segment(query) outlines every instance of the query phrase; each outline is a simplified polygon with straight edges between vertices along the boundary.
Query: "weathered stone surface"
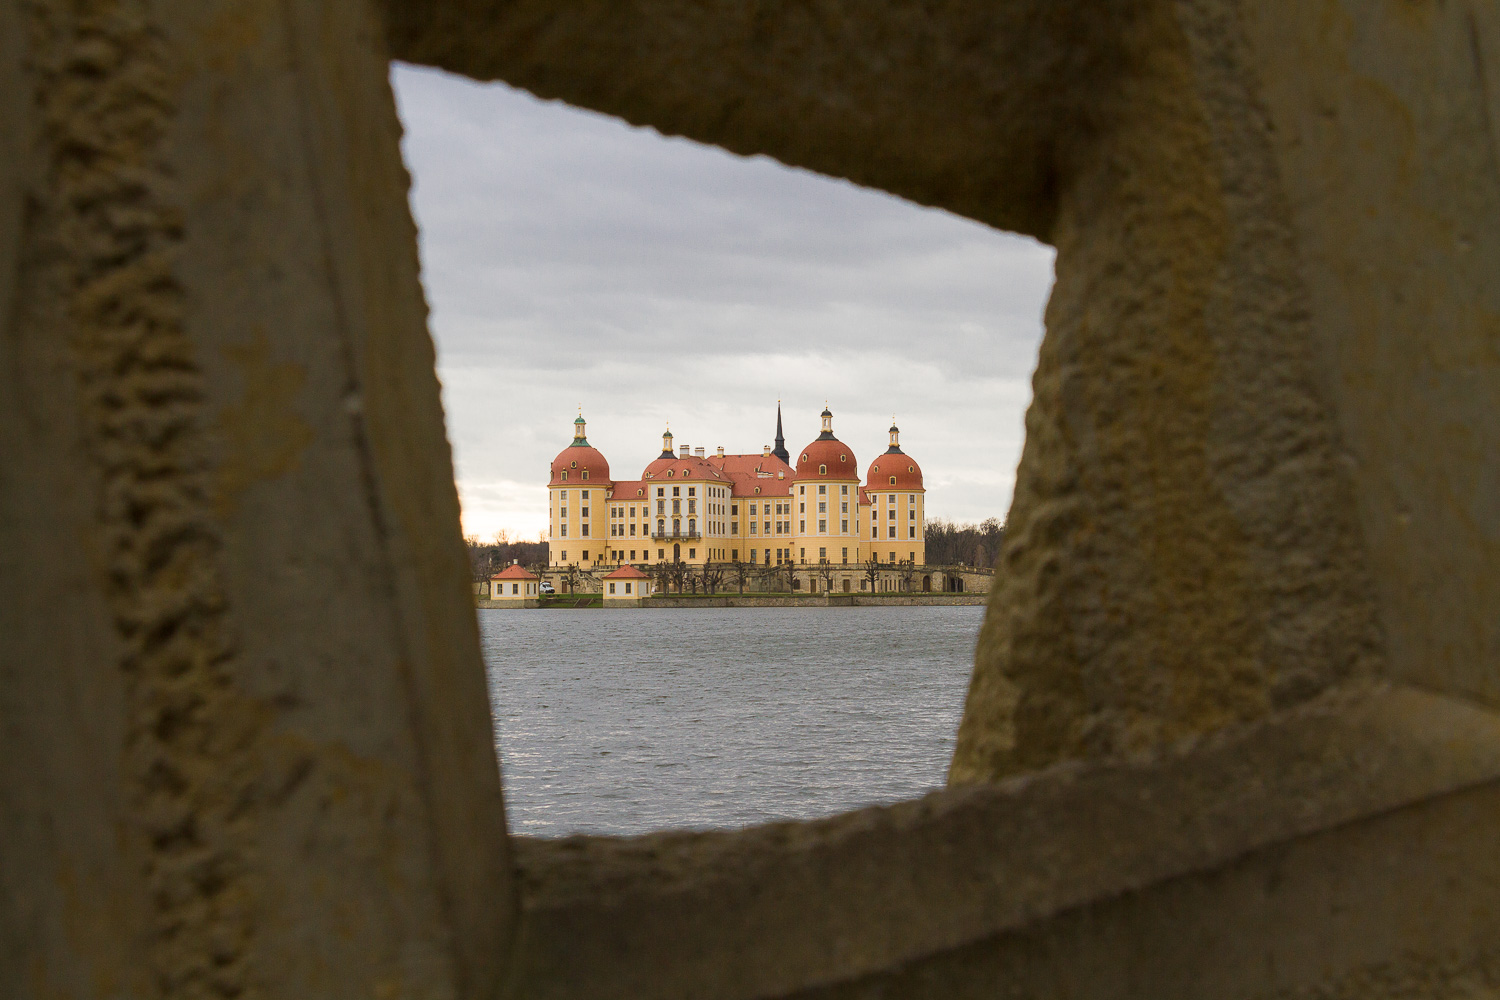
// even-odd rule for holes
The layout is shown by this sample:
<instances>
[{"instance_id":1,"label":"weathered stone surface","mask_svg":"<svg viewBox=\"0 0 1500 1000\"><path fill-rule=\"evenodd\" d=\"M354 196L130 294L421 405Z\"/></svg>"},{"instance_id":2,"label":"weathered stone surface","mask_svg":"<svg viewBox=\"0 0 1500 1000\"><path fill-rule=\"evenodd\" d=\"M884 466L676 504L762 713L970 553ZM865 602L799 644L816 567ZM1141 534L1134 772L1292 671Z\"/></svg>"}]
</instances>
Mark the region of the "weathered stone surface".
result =
<instances>
[{"instance_id":1,"label":"weathered stone surface","mask_svg":"<svg viewBox=\"0 0 1500 1000\"><path fill-rule=\"evenodd\" d=\"M501 799L454 494L383 51L362 5L102 2L0 3L5 148L0 187L0 437L6 455L0 483L0 982L19 996L481 996L498 978L513 905Z\"/></svg>"},{"instance_id":2,"label":"weathered stone surface","mask_svg":"<svg viewBox=\"0 0 1500 1000\"><path fill-rule=\"evenodd\" d=\"M288 0L0 0L0 807L0 984L19 997L929 996L1469 997L1496 993L1495 886L1500 507L1500 12L1486 0L1109 0L1105 3L726 0ZM521 930L452 483L386 71L391 53L884 189L1056 244L1058 268L1015 499L951 777L961 787L891 809L730 834L521 843Z\"/></svg>"},{"instance_id":3,"label":"weathered stone surface","mask_svg":"<svg viewBox=\"0 0 1500 1000\"><path fill-rule=\"evenodd\" d=\"M1442 944L1446 928L1465 921L1472 941L1493 929L1500 897L1494 880L1454 884L1450 872L1486 853L1500 797L1500 715L1410 689L1363 688L1326 694L1269 720L1245 724L1169 752L1126 762L1064 765L1004 783L948 790L914 802L803 824L777 824L733 834L683 834L515 842L524 884L516 995L539 997L735 998L799 995L799 987L848 982L848 996L988 996L1017 969L1009 996L1253 996L1320 982L1330 971L1388 957L1389 935L1364 940L1329 922L1319 934L1340 943L1326 951L1247 912L1220 926L1211 910L1221 901L1229 913L1252 906L1242 890L1182 889L1182 882L1260 856L1250 867L1274 883L1278 857L1297 850L1320 858L1364 851L1335 869L1353 883L1362 871L1385 908L1361 915L1366 922L1384 918L1411 886L1381 881L1409 859L1424 907L1446 907L1450 923L1429 932L1428 944ZM1317 864L1306 864L1294 895L1260 903L1310 907L1303 920L1316 924L1352 885L1317 898ZM1250 937L1219 965L1211 948L1173 956L1178 914L1185 934ZM1192 905L1144 903L1093 936L1092 913L1129 893L1148 901L1187 895ZM1404 857L1381 817L1402 809L1420 812L1427 842L1411 839ZM1255 959L1256 949L1302 956L1224 991ZM1485 790L1450 826L1445 799L1477 787ZM1150 933L1129 930L1142 911L1160 924ZM1439 878L1421 868L1433 852L1448 865ZM1074 951L1098 966L1082 973L1072 965ZM671 961L661 961L658 942L671 942Z\"/></svg>"}]
</instances>

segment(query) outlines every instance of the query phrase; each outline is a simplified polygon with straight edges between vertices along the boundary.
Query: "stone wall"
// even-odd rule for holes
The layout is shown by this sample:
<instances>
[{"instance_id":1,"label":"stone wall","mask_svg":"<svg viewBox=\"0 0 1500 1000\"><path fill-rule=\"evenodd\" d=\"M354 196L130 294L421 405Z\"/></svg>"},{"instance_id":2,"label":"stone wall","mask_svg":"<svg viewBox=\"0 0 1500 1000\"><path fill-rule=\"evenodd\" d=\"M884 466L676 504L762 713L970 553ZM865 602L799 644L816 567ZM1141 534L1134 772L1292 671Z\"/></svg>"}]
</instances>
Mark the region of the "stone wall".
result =
<instances>
[{"instance_id":1,"label":"stone wall","mask_svg":"<svg viewBox=\"0 0 1500 1000\"><path fill-rule=\"evenodd\" d=\"M1497 994L1495 830L1500 823L1500 505L1500 9L1484 0L827 1L311 0L0 0L0 837L0 983L17 998L196 997L1471 997ZM531 842L508 835L388 72L391 57L514 85L746 155L766 155L1046 241L1059 252L1017 485L947 791L886 809L743 831Z\"/></svg>"}]
</instances>

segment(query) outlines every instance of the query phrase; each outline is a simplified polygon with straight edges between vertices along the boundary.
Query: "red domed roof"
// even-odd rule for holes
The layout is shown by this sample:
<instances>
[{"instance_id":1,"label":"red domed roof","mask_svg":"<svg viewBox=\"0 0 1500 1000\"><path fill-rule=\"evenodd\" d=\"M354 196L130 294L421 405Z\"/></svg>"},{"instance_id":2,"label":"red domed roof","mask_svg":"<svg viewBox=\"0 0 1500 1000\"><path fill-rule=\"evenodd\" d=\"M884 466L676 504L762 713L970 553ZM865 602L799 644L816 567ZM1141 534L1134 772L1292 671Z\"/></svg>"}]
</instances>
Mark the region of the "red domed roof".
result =
<instances>
[{"instance_id":1,"label":"red domed roof","mask_svg":"<svg viewBox=\"0 0 1500 1000\"><path fill-rule=\"evenodd\" d=\"M608 462L598 450L588 445L571 445L558 454L551 464L550 485L588 485L609 486L611 482ZM568 474L565 480L560 476L565 470Z\"/></svg>"},{"instance_id":2,"label":"red domed roof","mask_svg":"<svg viewBox=\"0 0 1500 1000\"><path fill-rule=\"evenodd\" d=\"M857 460L849 446L830 436L819 438L808 445L798 454L795 468L797 480L819 479L859 480Z\"/></svg>"},{"instance_id":3,"label":"red domed roof","mask_svg":"<svg viewBox=\"0 0 1500 1000\"><path fill-rule=\"evenodd\" d=\"M921 468L912 458L899 450L890 450L876 458L871 464L866 480L866 488L872 492L891 489L908 490L924 490Z\"/></svg>"}]
</instances>

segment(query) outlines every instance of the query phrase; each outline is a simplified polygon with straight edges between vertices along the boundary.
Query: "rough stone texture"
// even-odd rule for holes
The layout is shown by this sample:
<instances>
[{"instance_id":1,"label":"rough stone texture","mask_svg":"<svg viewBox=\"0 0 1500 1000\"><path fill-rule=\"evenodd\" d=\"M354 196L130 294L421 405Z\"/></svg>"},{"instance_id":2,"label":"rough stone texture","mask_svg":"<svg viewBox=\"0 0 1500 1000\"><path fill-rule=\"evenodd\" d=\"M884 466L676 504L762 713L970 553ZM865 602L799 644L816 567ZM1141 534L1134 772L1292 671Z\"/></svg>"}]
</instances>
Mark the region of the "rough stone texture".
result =
<instances>
[{"instance_id":1,"label":"rough stone texture","mask_svg":"<svg viewBox=\"0 0 1500 1000\"><path fill-rule=\"evenodd\" d=\"M0 0L0 818L0 984L18 997L956 996L1454 998L1496 994L1500 506L1500 14L1489 0L996 0L630 0ZM873 186L1056 244L1057 272L1017 490L951 777L960 787L895 808L737 833L519 844L520 892L512 869L387 71L391 53Z\"/></svg>"},{"instance_id":2,"label":"rough stone texture","mask_svg":"<svg viewBox=\"0 0 1500 1000\"><path fill-rule=\"evenodd\" d=\"M59 2L0 3L5 151L0 168L0 442L0 727L0 981L23 996L479 996L497 979L512 910L504 821L454 493L397 144L398 131L377 31L358 4Z\"/></svg>"},{"instance_id":3,"label":"rough stone texture","mask_svg":"<svg viewBox=\"0 0 1500 1000\"><path fill-rule=\"evenodd\" d=\"M1410 689L1360 688L1322 696L1268 720L1233 727L1174 752L1111 764L1067 764L1000 784L951 789L914 802L809 823L772 825L736 834L680 834L514 842L523 879L517 994L532 997L740 998L800 995L797 987L844 982L838 996L1252 996L1329 981L1374 957L1399 961L1388 936L1362 937L1332 918L1356 885L1317 886L1318 865L1349 852L1336 870L1382 904L1360 916L1375 926L1405 899L1423 904L1404 917L1412 923L1447 915L1427 929L1430 944L1455 946L1494 933L1500 900L1486 830L1500 807L1500 715ZM1248 887L1189 890L1191 907L1172 902L1182 880L1258 857ZM1380 816L1402 808L1438 817L1422 820L1427 841L1382 833ZM1276 897L1278 858L1294 850L1313 855L1294 890ZM1132 892L1147 901L1106 925L1092 914ZM1269 904L1306 911L1285 929L1266 914L1236 912ZM1472 788L1484 790L1451 824L1441 803ZM1215 952L1214 937L1245 937L1231 957ZM1482 858L1472 883L1455 884L1452 872ZM1296 956L1254 976L1245 969L1280 954ZM1208 941L1177 954L1179 935L1192 932ZM1447 856L1440 874L1426 869L1431 852ZM657 943L670 941L673 960L660 962ZM1012 992L993 993L1015 967Z\"/></svg>"}]
</instances>

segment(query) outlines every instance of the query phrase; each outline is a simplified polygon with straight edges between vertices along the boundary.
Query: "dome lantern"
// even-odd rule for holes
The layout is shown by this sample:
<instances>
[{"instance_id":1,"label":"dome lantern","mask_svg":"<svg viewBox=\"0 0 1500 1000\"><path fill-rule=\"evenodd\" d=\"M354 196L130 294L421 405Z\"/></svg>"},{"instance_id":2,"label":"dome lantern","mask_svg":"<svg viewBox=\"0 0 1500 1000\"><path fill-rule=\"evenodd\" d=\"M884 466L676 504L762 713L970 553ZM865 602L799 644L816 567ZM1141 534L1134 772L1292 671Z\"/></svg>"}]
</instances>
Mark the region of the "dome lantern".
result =
<instances>
[{"instance_id":1,"label":"dome lantern","mask_svg":"<svg viewBox=\"0 0 1500 1000\"><path fill-rule=\"evenodd\" d=\"M901 449L899 443L899 429L894 422L889 429L889 445L887 454L897 453L901 453Z\"/></svg>"},{"instance_id":2,"label":"dome lantern","mask_svg":"<svg viewBox=\"0 0 1500 1000\"><path fill-rule=\"evenodd\" d=\"M818 440L830 440L834 439L832 427L832 414L825 404L825 408L821 415L822 423L822 429Z\"/></svg>"},{"instance_id":3,"label":"dome lantern","mask_svg":"<svg viewBox=\"0 0 1500 1000\"><path fill-rule=\"evenodd\" d=\"M662 450L660 458L673 458L673 436L669 428L664 433L662 439Z\"/></svg>"},{"instance_id":4,"label":"dome lantern","mask_svg":"<svg viewBox=\"0 0 1500 1000\"><path fill-rule=\"evenodd\" d=\"M579 414L575 421L575 430L573 442L573 446L588 446L586 435L586 423L581 413L581 407Z\"/></svg>"}]
</instances>

